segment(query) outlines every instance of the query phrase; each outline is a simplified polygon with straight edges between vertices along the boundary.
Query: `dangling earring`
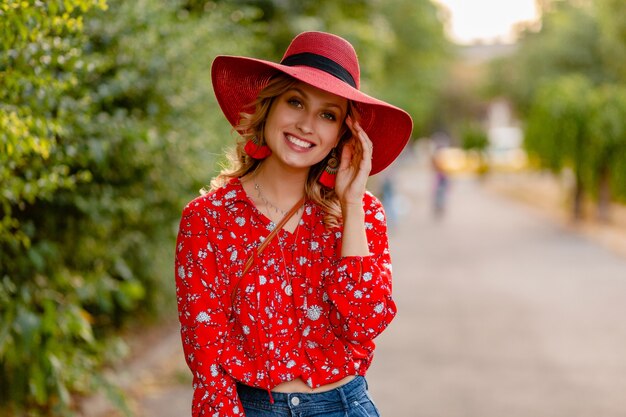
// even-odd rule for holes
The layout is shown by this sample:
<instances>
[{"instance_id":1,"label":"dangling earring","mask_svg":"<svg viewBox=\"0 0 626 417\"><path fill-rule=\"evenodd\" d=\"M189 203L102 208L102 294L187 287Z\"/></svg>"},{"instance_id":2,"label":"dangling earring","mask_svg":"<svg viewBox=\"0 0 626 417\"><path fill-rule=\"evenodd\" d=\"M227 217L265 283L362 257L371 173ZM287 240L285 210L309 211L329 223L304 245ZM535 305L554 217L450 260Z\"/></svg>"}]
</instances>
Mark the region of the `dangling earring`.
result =
<instances>
[{"instance_id":1,"label":"dangling earring","mask_svg":"<svg viewBox=\"0 0 626 417\"><path fill-rule=\"evenodd\" d=\"M318 180L318 182L326 187L330 188L334 188L337 173L339 164L336 148L333 148L330 154L330 156L324 169Z\"/></svg>"},{"instance_id":2,"label":"dangling earring","mask_svg":"<svg viewBox=\"0 0 626 417\"><path fill-rule=\"evenodd\" d=\"M259 160L264 159L271 155L271 149L266 145L261 145L257 137L253 136L252 138L248 140L244 147L244 150L251 158Z\"/></svg>"}]
</instances>

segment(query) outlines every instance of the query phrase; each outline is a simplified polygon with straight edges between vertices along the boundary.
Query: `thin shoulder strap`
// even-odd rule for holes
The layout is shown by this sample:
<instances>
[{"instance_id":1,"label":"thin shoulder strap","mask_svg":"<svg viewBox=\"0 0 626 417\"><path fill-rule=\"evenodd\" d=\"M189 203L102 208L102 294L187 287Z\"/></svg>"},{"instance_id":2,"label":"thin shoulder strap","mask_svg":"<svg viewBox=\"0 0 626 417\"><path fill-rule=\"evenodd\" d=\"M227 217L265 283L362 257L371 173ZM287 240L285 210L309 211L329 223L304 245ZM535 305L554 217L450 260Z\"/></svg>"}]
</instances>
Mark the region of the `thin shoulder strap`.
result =
<instances>
[{"instance_id":1,"label":"thin shoulder strap","mask_svg":"<svg viewBox=\"0 0 626 417\"><path fill-rule=\"evenodd\" d=\"M290 219L301 207L305 202L306 198L304 195L285 215L272 231L265 239L257 249L256 254L252 254L248 259L244 267L242 276L246 274L251 267L254 261L254 258L259 256L264 250L271 241ZM231 297L231 302L234 298L238 285L235 285L232 292Z\"/></svg>"}]
</instances>

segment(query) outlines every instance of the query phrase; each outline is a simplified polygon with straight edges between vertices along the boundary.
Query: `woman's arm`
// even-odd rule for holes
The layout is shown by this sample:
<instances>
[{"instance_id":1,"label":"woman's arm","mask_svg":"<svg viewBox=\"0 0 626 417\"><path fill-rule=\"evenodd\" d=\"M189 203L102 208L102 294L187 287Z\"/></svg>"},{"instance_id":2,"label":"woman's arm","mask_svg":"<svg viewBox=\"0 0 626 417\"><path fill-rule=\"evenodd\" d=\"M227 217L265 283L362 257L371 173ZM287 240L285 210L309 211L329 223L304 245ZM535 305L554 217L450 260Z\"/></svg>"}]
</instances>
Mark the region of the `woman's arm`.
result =
<instances>
[{"instance_id":1,"label":"woman's arm","mask_svg":"<svg viewBox=\"0 0 626 417\"><path fill-rule=\"evenodd\" d=\"M381 333L388 325L396 314L396 306L391 296L391 262L389 253L386 221L382 204L365 190L372 164L373 144L365 132L358 123L349 118L346 122L353 133L353 138L344 146L335 186L342 208L343 228L340 248L334 248L341 256L329 273L329 297L337 314L331 314L331 321L335 329L335 333L352 342L363 342L371 340ZM337 253L332 257L337 258Z\"/></svg>"},{"instance_id":2,"label":"woman's arm","mask_svg":"<svg viewBox=\"0 0 626 417\"><path fill-rule=\"evenodd\" d=\"M208 237L210 233L198 210L193 208L198 204L192 201L184 210L181 221L177 239L175 265L177 299L183 346L186 361L193 375L193 389L192 416L243 416L243 409L236 392L236 383L218 364L224 340L228 332L228 313L230 306L230 299L222 276L217 268L214 250Z\"/></svg>"},{"instance_id":3,"label":"woman's arm","mask_svg":"<svg viewBox=\"0 0 626 417\"><path fill-rule=\"evenodd\" d=\"M397 309L392 297L392 274L385 215L382 205L375 197L367 193L362 204L364 215L364 229L366 233L368 256L353 255L341 256L327 272L328 294L334 310L330 315L336 334L351 342L364 342L374 339L386 328L395 316ZM347 236L344 232L341 243L341 254L345 253L343 245Z\"/></svg>"},{"instance_id":4,"label":"woman's arm","mask_svg":"<svg viewBox=\"0 0 626 417\"><path fill-rule=\"evenodd\" d=\"M353 204L342 206L343 227L341 257L354 256L370 256L370 251L368 245L368 240L365 228L365 213L362 202L359 204Z\"/></svg>"}]
</instances>

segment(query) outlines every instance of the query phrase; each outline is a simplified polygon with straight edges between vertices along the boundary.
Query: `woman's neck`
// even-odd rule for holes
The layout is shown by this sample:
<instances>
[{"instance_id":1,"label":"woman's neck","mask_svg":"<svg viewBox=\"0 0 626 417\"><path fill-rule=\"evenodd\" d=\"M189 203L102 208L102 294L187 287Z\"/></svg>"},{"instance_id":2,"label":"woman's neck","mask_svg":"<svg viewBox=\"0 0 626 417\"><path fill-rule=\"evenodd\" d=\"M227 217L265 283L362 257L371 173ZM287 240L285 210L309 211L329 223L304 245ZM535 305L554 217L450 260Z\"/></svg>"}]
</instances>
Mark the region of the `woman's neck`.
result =
<instances>
[{"instance_id":1,"label":"woman's neck","mask_svg":"<svg viewBox=\"0 0 626 417\"><path fill-rule=\"evenodd\" d=\"M284 169L268 160L263 163L250 178L257 187L260 187L265 198L271 202L275 206L288 209L304 195L305 185L308 175L308 169L299 170L289 169Z\"/></svg>"}]
</instances>

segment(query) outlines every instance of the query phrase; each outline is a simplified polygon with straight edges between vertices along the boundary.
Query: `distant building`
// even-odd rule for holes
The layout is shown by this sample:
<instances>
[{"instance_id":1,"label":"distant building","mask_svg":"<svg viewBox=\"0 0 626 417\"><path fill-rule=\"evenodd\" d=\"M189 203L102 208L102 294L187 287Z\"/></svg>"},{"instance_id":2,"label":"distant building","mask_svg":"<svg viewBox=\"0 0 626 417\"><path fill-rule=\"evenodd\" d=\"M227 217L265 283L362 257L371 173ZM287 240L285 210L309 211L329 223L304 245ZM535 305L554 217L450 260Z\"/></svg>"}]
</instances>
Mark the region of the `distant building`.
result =
<instances>
[{"instance_id":1,"label":"distant building","mask_svg":"<svg viewBox=\"0 0 626 417\"><path fill-rule=\"evenodd\" d=\"M504 99L495 99L490 102L488 106L486 125L487 136L489 141L489 152L491 164L496 168L507 168L518 169L523 167L526 162L526 155L522 148L523 142L523 132L519 125L519 121L514 116L510 103Z\"/></svg>"}]
</instances>

